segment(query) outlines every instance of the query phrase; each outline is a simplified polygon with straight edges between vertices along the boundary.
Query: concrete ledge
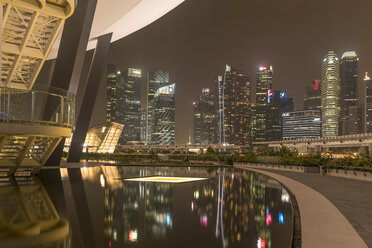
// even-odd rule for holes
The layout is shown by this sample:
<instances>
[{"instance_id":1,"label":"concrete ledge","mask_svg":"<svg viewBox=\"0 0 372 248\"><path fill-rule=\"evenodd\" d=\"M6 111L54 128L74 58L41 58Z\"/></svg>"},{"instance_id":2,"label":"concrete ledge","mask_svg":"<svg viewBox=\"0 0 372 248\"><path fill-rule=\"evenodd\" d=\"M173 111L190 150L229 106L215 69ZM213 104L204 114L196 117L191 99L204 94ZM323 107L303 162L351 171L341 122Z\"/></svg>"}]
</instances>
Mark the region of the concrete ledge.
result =
<instances>
[{"instance_id":1,"label":"concrete ledge","mask_svg":"<svg viewBox=\"0 0 372 248\"><path fill-rule=\"evenodd\" d=\"M234 163L234 166L244 166L252 168L258 168L256 169L264 168L275 169L279 170L296 172L309 173L320 173L320 168L315 166L305 166L289 165L271 164L251 163Z\"/></svg>"},{"instance_id":2,"label":"concrete ledge","mask_svg":"<svg viewBox=\"0 0 372 248\"><path fill-rule=\"evenodd\" d=\"M330 176L341 177L345 178L362 180L367 181L372 181L372 172L357 171L353 170L348 170L333 168L325 168L325 173L323 174Z\"/></svg>"},{"instance_id":3,"label":"concrete ledge","mask_svg":"<svg viewBox=\"0 0 372 248\"><path fill-rule=\"evenodd\" d=\"M335 206L331 202L318 192L307 186L299 182L286 177L262 170L254 169L252 167L237 165L234 167L254 171L267 175L277 180L291 190L295 196L299 207L301 219L302 247L307 248L321 248L325 247L332 248L347 248L351 247L356 248L364 248L368 246L366 244L352 226Z\"/></svg>"}]
</instances>

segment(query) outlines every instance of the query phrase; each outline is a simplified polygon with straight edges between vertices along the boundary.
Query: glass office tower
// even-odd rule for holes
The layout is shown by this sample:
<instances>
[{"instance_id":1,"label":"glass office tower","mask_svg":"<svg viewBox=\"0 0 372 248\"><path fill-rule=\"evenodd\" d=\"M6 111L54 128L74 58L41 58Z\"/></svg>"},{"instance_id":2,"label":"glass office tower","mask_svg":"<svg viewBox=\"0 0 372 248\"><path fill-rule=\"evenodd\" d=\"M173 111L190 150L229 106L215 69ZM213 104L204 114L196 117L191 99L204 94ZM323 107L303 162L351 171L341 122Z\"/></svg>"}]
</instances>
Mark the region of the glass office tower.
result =
<instances>
[{"instance_id":1,"label":"glass office tower","mask_svg":"<svg viewBox=\"0 0 372 248\"><path fill-rule=\"evenodd\" d=\"M223 75L222 81L218 80L219 104L219 108L218 112L220 117L219 126L222 130L218 131L221 135L220 142L223 143L239 145L246 145L250 143L251 117L251 89L250 76L246 73L235 69L226 64L224 76Z\"/></svg>"},{"instance_id":2,"label":"glass office tower","mask_svg":"<svg viewBox=\"0 0 372 248\"><path fill-rule=\"evenodd\" d=\"M304 100L304 109L307 110L311 110L315 109L317 110L321 110L321 81L319 80L314 80L311 86L306 87L306 92Z\"/></svg>"},{"instance_id":3,"label":"glass office tower","mask_svg":"<svg viewBox=\"0 0 372 248\"><path fill-rule=\"evenodd\" d=\"M167 71L159 70L151 70L149 72L147 86L147 97L146 110L147 114L146 129L146 144L150 145L153 144L152 139L152 134L154 131L154 125L153 121L154 117L154 113L153 111L155 106L155 100L154 102L156 92L161 88L165 86L167 86L171 84L169 81L169 74Z\"/></svg>"},{"instance_id":4,"label":"glass office tower","mask_svg":"<svg viewBox=\"0 0 372 248\"><path fill-rule=\"evenodd\" d=\"M141 94L142 74L142 70L133 68L128 68L125 73L124 78L124 94L118 97L124 102L124 107L122 112L120 112L124 123L124 130L120 142L122 144L129 144L139 142L141 139Z\"/></svg>"},{"instance_id":5,"label":"glass office tower","mask_svg":"<svg viewBox=\"0 0 372 248\"><path fill-rule=\"evenodd\" d=\"M326 137L339 136L339 128L340 106L339 104L340 100L340 90L339 67L339 61L337 56L334 51L329 51L327 55L324 58L322 64L322 82L321 86L322 96L322 136Z\"/></svg>"},{"instance_id":6,"label":"glass office tower","mask_svg":"<svg viewBox=\"0 0 372 248\"><path fill-rule=\"evenodd\" d=\"M106 118L106 123L115 122L123 124L123 122L120 115L118 114L121 112L120 107L124 104L117 98L124 93L124 85L122 81L122 79L121 72L116 68L118 67L114 64L108 64L107 71L107 83Z\"/></svg>"},{"instance_id":7,"label":"glass office tower","mask_svg":"<svg viewBox=\"0 0 372 248\"><path fill-rule=\"evenodd\" d=\"M152 145L174 145L175 119L175 83L169 85L158 88L154 95L152 102L151 123L152 127L151 140Z\"/></svg>"},{"instance_id":8,"label":"glass office tower","mask_svg":"<svg viewBox=\"0 0 372 248\"><path fill-rule=\"evenodd\" d=\"M194 144L213 144L217 143L217 133L216 129L217 125L217 109L215 105L215 94L208 88L204 88L198 101L193 103L194 107Z\"/></svg>"},{"instance_id":9,"label":"glass office tower","mask_svg":"<svg viewBox=\"0 0 372 248\"><path fill-rule=\"evenodd\" d=\"M256 72L256 103L254 111L254 115L252 119L252 140L255 142L264 141L268 140L267 128L267 124L269 103L269 97L272 92L272 82L273 70L272 66L258 66Z\"/></svg>"},{"instance_id":10,"label":"glass office tower","mask_svg":"<svg viewBox=\"0 0 372 248\"><path fill-rule=\"evenodd\" d=\"M268 97L269 103L268 107L266 133L267 131L267 139L270 141L275 141L282 140L282 131L283 119L282 114L285 112L290 112L294 111L294 103L293 98L289 98L285 92L281 91L273 91Z\"/></svg>"},{"instance_id":11,"label":"glass office tower","mask_svg":"<svg viewBox=\"0 0 372 248\"><path fill-rule=\"evenodd\" d=\"M362 123L354 118L360 118L357 116L361 116L361 107L357 106L358 104L358 64L359 59L354 51L346 51L342 56L340 62L340 85L341 89L340 104L340 114L341 124L339 128L340 134L344 135L360 133L362 128Z\"/></svg>"}]
</instances>

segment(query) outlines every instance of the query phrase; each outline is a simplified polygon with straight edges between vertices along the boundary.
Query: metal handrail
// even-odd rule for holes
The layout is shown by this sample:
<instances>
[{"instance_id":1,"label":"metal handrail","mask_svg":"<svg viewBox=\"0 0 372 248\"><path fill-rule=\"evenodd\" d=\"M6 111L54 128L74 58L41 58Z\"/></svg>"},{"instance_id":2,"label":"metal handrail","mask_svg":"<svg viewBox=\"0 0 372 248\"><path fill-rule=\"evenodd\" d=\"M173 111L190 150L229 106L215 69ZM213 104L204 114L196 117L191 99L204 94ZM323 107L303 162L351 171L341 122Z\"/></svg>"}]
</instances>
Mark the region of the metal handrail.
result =
<instances>
[{"instance_id":1,"label":"metal handrail","mask_svg":"<svg viewBox=\"0 0 372 248\"><path fill-rule=\"evenodd\" d=\"M51 92L44 90L39 90L34 88L31 90L20 89L2 86L0 86L0 121L8 121L6 122L15 121L28 122L35 123L68 127L73 127L74 123L75 97L67 93L67 91L53 87L53 88L48 87L49 90L55 92ZM43 116L44 109L46 106L47 99L51 98L55 99L56 104L56 108L50 119L46 119L47 117ZM53 93L60 91L62 94Z\"/></svg>"}]
</instances>

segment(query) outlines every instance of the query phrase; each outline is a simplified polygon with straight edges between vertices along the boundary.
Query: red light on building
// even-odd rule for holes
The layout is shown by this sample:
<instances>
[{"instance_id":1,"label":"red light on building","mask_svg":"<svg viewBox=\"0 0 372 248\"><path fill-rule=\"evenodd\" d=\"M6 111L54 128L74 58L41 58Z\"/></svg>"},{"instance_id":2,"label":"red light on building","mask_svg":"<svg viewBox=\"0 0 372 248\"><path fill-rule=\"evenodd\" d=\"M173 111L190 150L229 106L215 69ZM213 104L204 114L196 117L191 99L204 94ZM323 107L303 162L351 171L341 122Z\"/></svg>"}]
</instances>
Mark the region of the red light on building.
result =
<instances>
[{"instance_id":1,"label":"red light on building","mask_svg":"<svg viewBox=\"0 0 372 248\"><path fill-rule=\"evenodd\" d=\"M312 84L314 90L318 90L320 85L319 86L320 80L314 80L313 86Z\"/></svg>"},{"instance_id":2,"label":"red light on building","mask_svg":"<svg viewBox=\"0 0 372 248\"><path fill-rule=\"evenodd\" d=\"M271 225L272 221L272 218L270 213L266 215L266 224L267 226Z\"/></svg>"}]
</instances>

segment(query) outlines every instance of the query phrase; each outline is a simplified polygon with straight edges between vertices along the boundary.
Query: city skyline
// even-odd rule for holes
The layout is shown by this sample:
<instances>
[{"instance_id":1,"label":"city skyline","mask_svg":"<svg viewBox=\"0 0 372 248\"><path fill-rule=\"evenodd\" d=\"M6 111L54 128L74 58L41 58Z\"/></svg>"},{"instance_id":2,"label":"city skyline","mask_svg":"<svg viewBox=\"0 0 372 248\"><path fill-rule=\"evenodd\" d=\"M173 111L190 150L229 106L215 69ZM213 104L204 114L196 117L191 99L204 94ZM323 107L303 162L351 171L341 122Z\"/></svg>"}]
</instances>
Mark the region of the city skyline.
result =
<instances>
[{"instance_id":1,"label":"city skyline","mask_svg":"<svg viewBox=\"0 0 372 248\"><path fill-rule=\"evenodd\" d=\"M187 1L159 20L139 31L111 45L109 62L116 62L120 68L133 67L159 68L170 71L170 81L177 83L178 96L176 102L176 143L187 143L188 131L192 126L192 101L197 99L201 88L212 88L215 77L223 72L226 62L254 76L255 67L261 64L269 64L274 66L273 90L286 90L289 96L295 98L295 109L302 109L304 90L312 81L321 77L321 61L326 51L333 50L341 56L344 51L355 50L360 59L359 78L363 77L365 71L372 71L372 48L369 44L372 34L368 32L368 4L372 7L372 3L351 3L347 1L327 2L321 1L301 2L288 1L281 3L272 1L245 3L238 1L225 2L221 1ZM323 22L325 18L335 24L330 31ZM343 14L350 18L340 19ZM346 28L349 35L344 35ZM148 43L149 38L152 42Z\"/></svg>"}]
</instances>

